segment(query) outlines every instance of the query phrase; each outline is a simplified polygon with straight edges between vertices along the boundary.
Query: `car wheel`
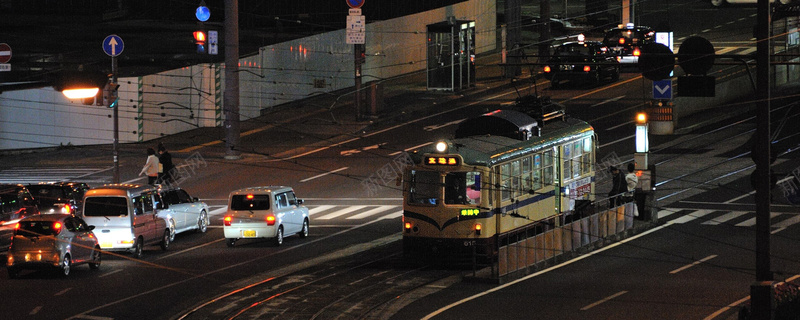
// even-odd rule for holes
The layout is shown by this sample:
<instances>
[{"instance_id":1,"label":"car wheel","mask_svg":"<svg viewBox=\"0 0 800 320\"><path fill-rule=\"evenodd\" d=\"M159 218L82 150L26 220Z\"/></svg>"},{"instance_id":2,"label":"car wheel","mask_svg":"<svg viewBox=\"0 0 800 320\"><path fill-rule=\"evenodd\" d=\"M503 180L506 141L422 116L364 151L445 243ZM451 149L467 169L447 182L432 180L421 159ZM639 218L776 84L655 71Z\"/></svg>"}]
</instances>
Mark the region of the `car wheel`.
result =
<instances>
[{"instance_id":1,"label":"car wheel","mask_svg":"<svg viewBox=\"0 0 800 320\"><path fill-rule=\"evenodd\" d=\"M101 258L101 250L99 246L98 246L94 248L92 255L91 261L89 264L90 269L94 269L95 270L100 268L102 256Z\"/></svg>"},{"instance_id":2,"label":"car wheel","mask_svg":"<svg viewBox=\"0 0 800 320\"><path fill-rule=\"evenodd\" d=\"M207 231L208 223L208 219L207 214L205 211L201 211L200 216L198 220L198 227L197 231L201 233L205 233Z\"/></svg>"},{"instance_id":3,"label":"car wheel","mask_svg":"<svg viewBox=\"0 0 800 320\"><path fill-rule=\"evenodd\" d=\"M19 271L17 268L13 267L9 267L7 268L9 279L15 279L18 277Z\"/></svg>"},{"instance_id":4,"label":"car wheel","mask_svg":"<svg viewBox=\"0 0 800 320\"><path fill-rule=\"evenodd\" d=\"M140 237L136 239L132 253L132 256L137 259L141 258L143 254L143 239Z\"/></svg>"},{"instance_id":5,"label":"car wheel","mask_svg":"<svg viewBox=\"0 0 800 320\"><path fill-rule=\"evenodd\" d=\"M309 224L307 219L304 219L301 231L299 234L300 237L303 238L307 237L309 233Z\"/></svg>"},{"instance_id":6,"label":"car wheel","mask_svg":"<svg viewBox=\"0 0 800 320\"><path fill-rule=\"evenodd\" d=\"M273 239L273 243L275 246L279 246L283 244L284 237L283 228L282 226L279 226L276 233L276 237Z\"/></svg>"},{"instance_id":7,"label":"car wheel","mask_svg":"<svg viewBox=\"0 0 800 320\"><path fill-rule=\"evenodd\" d=\"M718 7L723 6L727 4L727 1L725 0L711 0L711 4L716 7Z\"/></svg>"},{"instance_id":8,"label":"car wheel","mask_svg":"<svg viewBox=\"0 0 800 320\"><path fill-rule=\"evenodd\" d=\"M71 269L71 260L69 255L65 255L60 267L60 275L64 277L69 276Z\"/></svg>"},{"instance_id":9,"label":"car wheel","mask_svg":"<svg viewBox=\"0 0 800 320\"><path fill-rule=\"evenodd\" d=\"M175 234L176 226L174 219L170 219L169 234L169 241L172 242L173 242L175 238Z\"/></svg>"},{"instance_id":10,"label":"car wheel","mask_svg":"<svg viewBox=\"0 0 800 320\"><path fill-rule=\"evenodd\" d=\"M227 240L226 238L226 245L229 247L234 247L235 244L237 240L232 238L228 238Z\"/></svg>"},{"instance_id":11,"label":"car wheel","mask_svg":"<svg viewBox=\"0 0 800 320\"><path fill-rule=\"evenodd\" d=\"M169 229L165 229L163 238L160 244L160 246L163 251L167 251L169 248L171 242L171 238L172 238L174 233Z\"/></svg>"}]
</instances>

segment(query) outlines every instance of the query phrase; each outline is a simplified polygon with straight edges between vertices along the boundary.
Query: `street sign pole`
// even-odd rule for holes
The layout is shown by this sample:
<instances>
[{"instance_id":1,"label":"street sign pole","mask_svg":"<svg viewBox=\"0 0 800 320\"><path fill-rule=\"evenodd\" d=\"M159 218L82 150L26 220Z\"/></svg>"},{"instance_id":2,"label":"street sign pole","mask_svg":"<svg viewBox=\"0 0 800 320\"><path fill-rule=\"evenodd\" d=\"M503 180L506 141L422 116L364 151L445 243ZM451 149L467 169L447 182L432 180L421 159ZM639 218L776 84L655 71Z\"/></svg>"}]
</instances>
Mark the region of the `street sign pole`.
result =
<instances>
[{"instance_id":1,"label":"street sign pole","mask_svg":"<svg viewBox=\"0 0 800 320\"><path fill-rule=\"evenodd\" d=\"M119 115L118 108L119 110L119 105L112 108L113 118L113 143L112 152L114 168L113 169L113 183L120 183L119 160ZM112 83L116 84L118 79L117 76L118 70L118 61L117 56L112 56Z\"/></svg>"}]
</instances>

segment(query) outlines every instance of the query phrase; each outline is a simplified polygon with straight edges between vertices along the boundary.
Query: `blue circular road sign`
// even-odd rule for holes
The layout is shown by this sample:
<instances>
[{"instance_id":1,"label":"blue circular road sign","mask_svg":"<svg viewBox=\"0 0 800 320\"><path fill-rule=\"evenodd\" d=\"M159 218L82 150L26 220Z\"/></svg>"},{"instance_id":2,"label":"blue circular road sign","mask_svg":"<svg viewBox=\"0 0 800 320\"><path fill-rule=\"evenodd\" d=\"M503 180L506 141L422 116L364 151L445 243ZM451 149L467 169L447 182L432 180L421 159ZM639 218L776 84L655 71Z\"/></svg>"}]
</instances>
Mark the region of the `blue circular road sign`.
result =
<instances>
[{"instance_id":1,"label":"blue circular road sign","mask_svg":"<svg viewBox=\"0 0 800 320\"><path fill-rule=\"evenodd\" d=\"M198 20L203 22L207 21L210 17L210 11L208 7L204 6L201 6L197 7L195 15Z\"/></svg>"},{"instance_id":2,"label":"blue circular road sign","mask_svg":"<svg viewBox=\"0 0 800 320\"><path fill-rule=\"evenodd\" d=\"M111 57L115 57L121 54L124 49L124 44L122 40L119 36L115 35L108 35L103 41L102 46L105 53Z\"/></svg>"},{"instance_id":3,"label":"blue circular road sign","mask_svg":"<svg viewBox=\"0 0 800 320\"><path fill-rule=\"evenodd\" d=\"M364 5L365 0L346 0L347 3L350 8L359 8Z\"/></svg>"}]
</instances>

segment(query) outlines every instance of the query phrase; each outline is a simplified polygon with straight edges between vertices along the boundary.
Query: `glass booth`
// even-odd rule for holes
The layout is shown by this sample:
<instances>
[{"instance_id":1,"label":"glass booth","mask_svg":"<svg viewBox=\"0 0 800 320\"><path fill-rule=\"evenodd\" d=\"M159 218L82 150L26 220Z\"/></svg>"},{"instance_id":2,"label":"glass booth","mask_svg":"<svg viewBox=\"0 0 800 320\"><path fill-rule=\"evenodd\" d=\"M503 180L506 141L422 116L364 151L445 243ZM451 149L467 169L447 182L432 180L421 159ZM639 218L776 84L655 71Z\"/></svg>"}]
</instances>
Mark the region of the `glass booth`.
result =
<instances>
[{"instance_id":1,"label":"glass booth","mask_svg":"<svg viewBox=\"0 0 800 320\"><path fill-rule=\"evenodd\" d=\"M475 22L470 20L460 20L450 19L446 21L427 25L427 90L439 90L454 91L464 89L474 85L475 79Z\"/></svg>"}]
</instances>

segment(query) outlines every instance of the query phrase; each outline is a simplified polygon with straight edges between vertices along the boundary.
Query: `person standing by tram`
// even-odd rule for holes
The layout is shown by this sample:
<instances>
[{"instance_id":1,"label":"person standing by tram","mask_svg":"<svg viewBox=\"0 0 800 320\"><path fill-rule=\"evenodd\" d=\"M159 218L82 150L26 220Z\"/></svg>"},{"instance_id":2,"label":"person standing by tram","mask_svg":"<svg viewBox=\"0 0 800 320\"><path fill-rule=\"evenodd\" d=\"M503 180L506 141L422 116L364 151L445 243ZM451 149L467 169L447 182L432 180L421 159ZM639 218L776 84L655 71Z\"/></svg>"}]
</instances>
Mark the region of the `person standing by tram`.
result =
<instances>
[{"instance_id":1,"label":"person standing by tram","mask_svg":"<svg viewBox=\"0 0 800 320\"><path fill-rule=\"evenodd\" d=\"M635 163L631 162L627 166L628 173L625 175L626 191L623 197L624 204L630 203L630 208L632 216L638 217L638 207L634 201L635 189L638 183L638 177L635 172Z\"/></svg>"},{"instance_id":2,"label":"person standing by tram","mask_svg":"<svg viewBox=\"0 0 800 320\"><path fill-rule=\"evenodd\" d=\"M612 176L612 185L611 189L608 194L609 200L609 208L613 208L618 206L623 203L621 198L622 194L626 191L625 178L617 166L612 166L608 169Z\"/></svg>"}]
</instances>

